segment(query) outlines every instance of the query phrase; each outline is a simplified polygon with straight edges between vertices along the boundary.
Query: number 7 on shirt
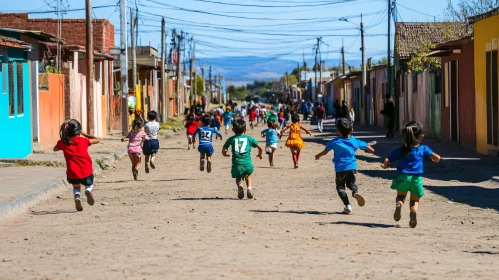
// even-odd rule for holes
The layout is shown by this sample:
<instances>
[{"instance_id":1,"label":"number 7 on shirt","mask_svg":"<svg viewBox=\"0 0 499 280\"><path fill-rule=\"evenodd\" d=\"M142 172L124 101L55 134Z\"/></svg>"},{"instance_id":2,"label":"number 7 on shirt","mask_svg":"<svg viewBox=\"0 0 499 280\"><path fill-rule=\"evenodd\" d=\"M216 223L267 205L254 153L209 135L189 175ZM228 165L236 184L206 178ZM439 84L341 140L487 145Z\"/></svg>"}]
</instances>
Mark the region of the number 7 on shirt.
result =
<instances>
[{"instance_id":1,"label":"number 7 on shirt","mask_svg":"<svg viewBox=\"0 0 499 280\"><path fill-rule=\"evenodd\" d=\"M240 153L246 153L246 150L248 142L246 138L241 138L243 139L235 139L235 147L234 145L235 152Z\"/></svg>"}]
</instances>

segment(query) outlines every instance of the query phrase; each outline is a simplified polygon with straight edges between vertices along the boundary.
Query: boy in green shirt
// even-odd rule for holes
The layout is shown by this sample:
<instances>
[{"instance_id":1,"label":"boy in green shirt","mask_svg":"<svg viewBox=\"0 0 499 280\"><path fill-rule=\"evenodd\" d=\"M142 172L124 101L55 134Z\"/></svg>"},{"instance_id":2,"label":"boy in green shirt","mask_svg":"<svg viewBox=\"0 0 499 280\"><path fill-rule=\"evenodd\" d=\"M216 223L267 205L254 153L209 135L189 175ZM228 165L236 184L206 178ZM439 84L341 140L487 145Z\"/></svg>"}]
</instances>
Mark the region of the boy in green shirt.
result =
<instances>
[{"instance_id":1,"label":"boy in green shirt","mask_svg":"<svg viewBox=\"0 0 499 280\"><path fill-rule=\"evenodd\" d=\"M229 158L228 150L231 145L232 147L232 168L231 170L232 178L235 178L238 190L238 198L243 200L244 196L243 179L246 181L247 187L247 199L253 199L253 196L251 184L252 183L251 176L254 170L251 157L251 148L258 148L259 152L257 156L258 158L262 159L263 148L262 148L255 139L249 136L245 135L246 129L246 124L244 120L235 120L233 124L233 131L236 135L229 138L223 146L222 155Z\"/></svg>"}]
</instances>

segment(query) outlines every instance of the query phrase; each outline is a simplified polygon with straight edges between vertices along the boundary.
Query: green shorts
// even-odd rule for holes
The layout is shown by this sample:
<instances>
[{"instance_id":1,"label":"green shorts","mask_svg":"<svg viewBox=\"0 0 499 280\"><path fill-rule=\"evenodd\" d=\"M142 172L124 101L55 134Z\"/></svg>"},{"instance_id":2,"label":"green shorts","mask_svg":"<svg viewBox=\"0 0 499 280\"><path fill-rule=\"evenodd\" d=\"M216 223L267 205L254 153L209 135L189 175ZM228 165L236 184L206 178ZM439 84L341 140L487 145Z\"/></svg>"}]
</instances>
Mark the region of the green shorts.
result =
<instances>
[{"instance_id":1,"label":"green shorts","mask_svg":"<svg viewBox=\"0 0 499 280\"><path fill-rule=\"evenodd\" d=\"M392 181L392 185L391 188L400 192L405 192L403 193L409 192L414 196L419 198L423 197L424 193L422 178L420 175L412 175L400 174Z\"/></svg>"},{"instance_id":2,"label":"green shorts","mask_svg":"<svg viewBox=\"0 0 499 280\"><path fill-rule=\"evenodd\" d=\"M233 165L231 171L232 178L238 178L242 177L244 178L250 176L254 171L254 167L251 163L251 165Z\"/></svg>"}]
</instances>

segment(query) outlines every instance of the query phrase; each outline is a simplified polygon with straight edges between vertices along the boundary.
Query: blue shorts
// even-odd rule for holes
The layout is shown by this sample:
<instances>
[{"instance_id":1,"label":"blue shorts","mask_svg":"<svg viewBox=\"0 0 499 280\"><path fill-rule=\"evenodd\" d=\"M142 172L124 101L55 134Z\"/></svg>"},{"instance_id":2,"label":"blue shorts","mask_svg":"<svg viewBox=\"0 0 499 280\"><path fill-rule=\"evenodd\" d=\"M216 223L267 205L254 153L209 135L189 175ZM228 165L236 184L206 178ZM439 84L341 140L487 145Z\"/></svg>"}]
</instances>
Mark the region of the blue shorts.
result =
<instances>
[{"instance_id":1,"label":"blue shorts","mask_svg":"<svg viewBox=\"0 0 499 280\"><path fill-rule=\"evenodd\" d=\"M210 143L210 145L200 145L198 146L198 150L200 154L207 154L210 158L214 153L215 152L213 147Z\"/></svg>"},{"instance_id":2,"label":"blue shorts","mask_svg":"<svg viewBox=\"0 0 499 280\"><path fill-rule=\"evenodd\" d=\"M219 131L220 129L221 123L216 121L214 123L214 127L218 129Z\"/></svg>"},{"instance_id":3,"label":"blue shorts","mask_svg":"<svg viewBox=\"0 0 499 280\"><path fill-rule=\"evenodd\" d=\"M152 140L148 140L144 141L143 146L143 154L146 155L156 154L158 152L159 148L159 141L156 139L150 139Z\"/></svg>"}]
</instances>

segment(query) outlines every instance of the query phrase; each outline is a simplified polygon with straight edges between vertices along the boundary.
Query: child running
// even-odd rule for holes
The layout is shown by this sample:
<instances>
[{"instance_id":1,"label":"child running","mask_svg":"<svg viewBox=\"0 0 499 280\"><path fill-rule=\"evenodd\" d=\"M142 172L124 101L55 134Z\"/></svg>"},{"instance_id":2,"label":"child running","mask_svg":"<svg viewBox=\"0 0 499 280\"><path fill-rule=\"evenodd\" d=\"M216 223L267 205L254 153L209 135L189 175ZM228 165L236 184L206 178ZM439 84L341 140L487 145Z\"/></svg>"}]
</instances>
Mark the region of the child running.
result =
<instances>
[{"instance_id":1,"label":"child running","mask_svg":"<svg viewBox=\"0 0 499 280\"><path fill-rule=\"evenodd\" d=\"M422 124L416 121L412 121L404 125L402 133L403 139L403 143L401 147L395 150L387 157L381 167L386 170L394 161L400 161L397 168L398 175L392 182L391 188L397 191L396 202L396 209L394 215L394 220L398 222L401 218L401 210L408 192L410 192L410 219L409 224L411 228L417 227L417 213L420 199L424 194L424 190L422 180L422 176L424 172L424 159L430 159L436 163L440 163L440 156L432 151L427 145L420 145L424 137L423 128Z\"/></svg>"},{"instance_id":2,"label":"child running","mask_svg":"<svg viewBox=\"0 0 499 280\"><path fill-rule=\"evenodd\" d=\"M144 129L149 139L144 141L143 148L143 152L145 156L145 172L148 173L150 172L149 167L150 163L151 168L155 170L155 165L154 163L156 155L159 149L158 132L161 128L158 119L158 114L154 111L150 111L147 115L148 122L144 125Z\"/></svg>"},{"instance_id":3,"label":"child running","mask_svg":"<svg viewBox=\"0 0 499 280\"><path fill-rule=\"evenodd\" d=\"M149 138L143 129L144 122L143 122L142 118L138 117L132 122L132 129L129 133L127 137L121 139L122 142L129 141L128 148L128 154L132 164L132 173L135 181L138 179L138 171L140 167L141 162L142 150L142 144L145 140L149 140Z\"/></svg>"},{"instance_id":4,"label":"child running","mask_svg":"<svg viewBox=\"0 0 499 280\"><path fill-rule=\"evenodd\" d=\"M191 144L193 149L195 148L195 142L193 138L194 133L197 129L199 126L198 121L197 121L195 116L193 115L188 115L184 124L184 126L186 129L186 133L188 141L188 150L192 149L191 148Z\"/></svg>"},{"instance_id":5,"label":"child running","mask_svg":"<svg viewBox=\"0 0 499 280\"><path fill-rule=\"evenodd\" d=\"M236 179L236 183L238 190L238 199L244 199L244 190L242 181L245 180L247 185L247 198L252 200L254 196L252 190L252 181L251 176L254 170L254 168L251 157L251 148L258 148L259 151L257 157L261 159L263 150L262 148L255 139L249 136L245 135L246 131L246 122L243 120L235 120L233 124L233 131L235 136L230 137L223 146L222 154L226 157L230 157L228 150L231 145L232 147L232 167L231 171L232 177Z\"/></svg>"},{"instance_id":6,"label":"child running","mask_svg":"<svg viewBox=\"0 0 499 280\"><path fill-rule=\"evenodd\" d=\"M68 182L73 185L73 191L76 210L81 211L83 210L80 193L82 184L85 188L85 194L87 198L87 203L92 206L95 202L93 192L92 194L94 176L92 166L92 160L88 152L88 148L90 145L100 143L99 139L93 136L89 135L82 131L81 124L76 120L72 119L64 122L61 126L60 131L60 138L53 150L56 151L63 151L66 162L67 169L66 173Z\"/></svg>"},{"instance_id":7,"label":"child running","mask_svg":"<svg viewBox=\"0 0 499 280\"><path fill-rule=\"evenodd\" d=\"M225 127L225 134L227 135L232 122L233 113L232 113L230 108L227 108L226 112L224 112L223 116Z\"/></svg>"},{"instance_id":8,"label":"child running","mask_svg":"<svg viewBox=\"0 0 499 280\"><path fill-rule=\"evenodd\" d=\"M261 136L266 138L266 145L265 150L266 152L269 156L269 163L272 168L274 165L273 163L275 150L277 149L278 144L280 135L281 135L279 130L278 127L278 123L274 122L268 122L268 128L264 130L261 132Z\"/></svg>"},{"instance_id":9,"label":"child running","mask_svg":"<svg viewBox=\"0 0 499 280\"><path fill-rule=\"evenodd\" d=\"M345 207L343 213L348 215L353 211L349 201L348 196L345 190L345 186L351 190L352 190L352 196L356 199L359 206L362 207L365 205L365 200L358 192L358 187L356 184L356 172L357 166L355 154L357 149L362 149L369 153L374 153L374 149L363 141L356 139L352 134L353 130L351 120L344 118L340 118L337 123L337 132L341 135L332 140L326 145L325 150L315 156L315 159L318 160L323 156L327 155L332 150L334 150L333 162L335 167L336 177L336 189Z\"/></svg>"},{"instance_id":10,"label":"child running","mask_svg":"<svg viewBox=\"0 0 499 280\"><path fill-rule=\"evenodd\" d=\"M202 122L203 126L197 129L194 134L194 142L196 135L199 135L199 141L198 150L200 154L200 170L204 171L205 166L204 162L206 157L207 163L207 172L211 174L212 166L211 158L214 152L214 149L212 145L212 137L215 133L222 141L222 136L219 131L214 128L210 127L211 119L212 119L210 115L207 114L202 117Z\"/></svg>"},{"instance_id":11,"label":"child running","mask_svg":"<svg viewBox=\"0 0 499 280\"><path fill-rule=\"evenodd\" d=\"M280 139L286 130L290 129L290 133L286 142L285 146L289 148L292 154L292 157L295 169L299 167L298 163L300 156L301 151L305 146L304 142L301 136L301 130L305 131L308 135L312 136L312 133L305 128L300 125L300 118L298 114L294 114L292 117L292 124L287 126L281 131Z\"/></svg>"}]
</instances>

